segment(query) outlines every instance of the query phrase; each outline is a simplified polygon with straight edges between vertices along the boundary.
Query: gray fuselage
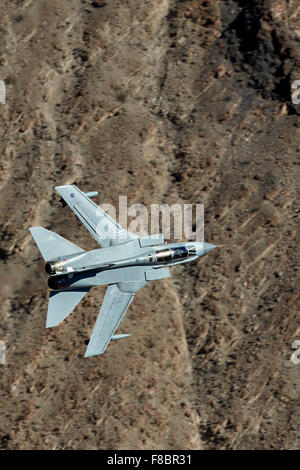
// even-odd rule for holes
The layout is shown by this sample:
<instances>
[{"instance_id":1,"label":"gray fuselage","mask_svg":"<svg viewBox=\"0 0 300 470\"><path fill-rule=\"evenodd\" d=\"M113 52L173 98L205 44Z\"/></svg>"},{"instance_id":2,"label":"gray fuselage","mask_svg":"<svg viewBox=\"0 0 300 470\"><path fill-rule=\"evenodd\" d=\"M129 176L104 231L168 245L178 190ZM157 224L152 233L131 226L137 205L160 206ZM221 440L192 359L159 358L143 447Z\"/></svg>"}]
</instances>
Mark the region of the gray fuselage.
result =
<instances>
[{"instance_id":1,"label":"gray fuselage","mask_svg":"<svg viewBox=\"0 0 300 470\"><path fill-rule=\"evenodd\" d=\"M205 254L214 246L206 243L198 242L185 242L146 247L141 247L138 240L134 240L123 245L109 247L71 255L48 262L45 266L46 272L51 275L48 284L50 288L56 290L68 287L82 287L106 284L113 282L121 282L126 274L131 281L142 280L142 271L148 268L152 269L179 264L189 261L192 261ZM109 271L115 271L110 274Z\"/></svg>"}]
</instances>

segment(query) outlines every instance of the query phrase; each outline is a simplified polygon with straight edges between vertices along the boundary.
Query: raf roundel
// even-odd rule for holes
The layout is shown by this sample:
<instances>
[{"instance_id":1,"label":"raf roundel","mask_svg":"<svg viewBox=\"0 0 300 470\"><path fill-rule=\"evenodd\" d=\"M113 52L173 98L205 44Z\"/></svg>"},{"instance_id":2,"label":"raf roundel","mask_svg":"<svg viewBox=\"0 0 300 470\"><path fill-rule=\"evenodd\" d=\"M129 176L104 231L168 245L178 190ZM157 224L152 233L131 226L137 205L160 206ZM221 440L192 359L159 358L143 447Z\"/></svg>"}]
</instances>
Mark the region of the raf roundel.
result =
<instances>
[{"instance_id":1,"label":"raf roundel","mask_svg":"<svg viewBox=\"0 0 300 470\"><path fill-rule=\"evenodd\" d=\"M72 193L70 194L71 198L74 198L74 193Z\"/></svg>"}]
</instances>

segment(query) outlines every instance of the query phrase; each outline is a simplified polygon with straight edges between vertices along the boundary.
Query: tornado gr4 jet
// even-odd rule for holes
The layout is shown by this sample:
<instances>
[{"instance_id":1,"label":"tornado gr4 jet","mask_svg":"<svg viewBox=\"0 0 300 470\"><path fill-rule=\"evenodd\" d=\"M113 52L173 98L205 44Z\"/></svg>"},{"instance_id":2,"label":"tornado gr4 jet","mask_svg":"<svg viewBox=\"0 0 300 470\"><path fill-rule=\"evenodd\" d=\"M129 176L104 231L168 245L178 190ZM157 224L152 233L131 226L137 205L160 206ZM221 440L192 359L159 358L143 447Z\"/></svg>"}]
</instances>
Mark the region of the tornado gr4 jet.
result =
<instances>
[{"instance_id":1,"label":"tornado gr4 jet","mask_svg":"<svg viewBox=\"0 0 300 470\"><path fill-rule=\"evenodd\" d=\"M111 340L117 340L131 335L127 334L114 334L117 328L135 295L148 281L157 280L170 277L169 266L195 260L211 251L216 246L208 243L196 242L165 244L163 235L152 235L148 237L140 237L125 230L104 211L90 199L99 194L95 192L83 192L73 185L64 185L55 188L65 202L85 226L102 248L90 251L86 251L53 232L40 227L31 227L30 231L46 263L45 270L50 275L47 286L51 289L47 314L46 327L55 327L68 316L93 286L109 284L84 357L99 355L103 353Z\"/></svg>"}]
</instances>

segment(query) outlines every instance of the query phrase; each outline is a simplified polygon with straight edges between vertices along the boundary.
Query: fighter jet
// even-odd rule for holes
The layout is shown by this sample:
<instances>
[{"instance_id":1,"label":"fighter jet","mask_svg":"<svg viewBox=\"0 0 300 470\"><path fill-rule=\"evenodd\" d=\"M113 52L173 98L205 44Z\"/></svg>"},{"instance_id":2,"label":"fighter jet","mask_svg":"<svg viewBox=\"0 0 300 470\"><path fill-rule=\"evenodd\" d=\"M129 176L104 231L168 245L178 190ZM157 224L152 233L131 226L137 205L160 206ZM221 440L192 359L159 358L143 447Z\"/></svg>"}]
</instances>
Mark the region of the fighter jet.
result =
<instances>
[{"instance_id":1,"label":"fighter jet","mask_svg":"<svg viewBox=\"0 0 300 470\"><path fill-rule=\"evenodd\" d=\"M68 316L93 286L108 285L86 352L85 357L100 355L104 353L110 341L117 340L130 336L129 334L114 334L135 295L149 281L162 279L170 277L169 267L175 265L195 260L211 251L216 246L210 243L194 242L188 242L165 244L162 234L140 237L133 233L126 231L104 211L90 199L98 195L97 191L85 192L81 191L74 184L55 187L62 199L71 209L99 244L103 248L86 251L55 233L39 226L30 228L31 233L46 263L45 270L49 276L48 285L51 290L49 300L46 324L47 328L56 326Z\"/></svg>"}]
</instances>

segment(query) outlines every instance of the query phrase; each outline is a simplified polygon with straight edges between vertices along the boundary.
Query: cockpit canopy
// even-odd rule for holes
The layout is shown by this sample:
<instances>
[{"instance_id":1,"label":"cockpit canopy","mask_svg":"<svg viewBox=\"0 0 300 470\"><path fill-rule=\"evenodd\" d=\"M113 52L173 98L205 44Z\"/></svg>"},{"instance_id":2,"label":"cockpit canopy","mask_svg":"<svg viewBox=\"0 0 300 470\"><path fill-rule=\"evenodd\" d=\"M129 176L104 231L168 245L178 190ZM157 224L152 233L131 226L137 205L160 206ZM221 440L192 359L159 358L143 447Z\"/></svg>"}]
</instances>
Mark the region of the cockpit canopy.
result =
<instances>
[{"instance_id":1,"label":"cockpit canopy","mask_svg":"<svg viewBox=\"0 0 300 470\"><path fill-rule=\"evenodd\" d=\"M189 250L185 247L177 247L172 250L173 252L173 259L179 259L188 257L189 254Z\"/></svg>"},{"instance_id":2,"label":"cockpit canopy","mask_svg":"<svg viewBox=\"0 0 300 470\"><path fill-rule=\"evenodd\" d=\"M183 247L168 248L161 250L160 250L156 252L157 262L169 262L179 260L186 258L190 255L194 255L196 254L196 250L194 246L189 246L188 248L185 246L181 246Z\"/></svg>"}]
</instances>

